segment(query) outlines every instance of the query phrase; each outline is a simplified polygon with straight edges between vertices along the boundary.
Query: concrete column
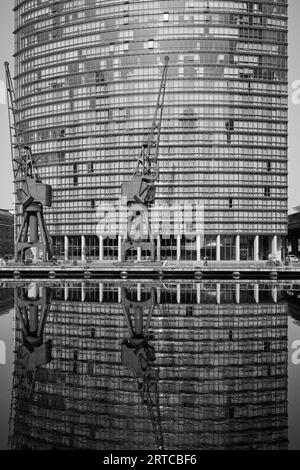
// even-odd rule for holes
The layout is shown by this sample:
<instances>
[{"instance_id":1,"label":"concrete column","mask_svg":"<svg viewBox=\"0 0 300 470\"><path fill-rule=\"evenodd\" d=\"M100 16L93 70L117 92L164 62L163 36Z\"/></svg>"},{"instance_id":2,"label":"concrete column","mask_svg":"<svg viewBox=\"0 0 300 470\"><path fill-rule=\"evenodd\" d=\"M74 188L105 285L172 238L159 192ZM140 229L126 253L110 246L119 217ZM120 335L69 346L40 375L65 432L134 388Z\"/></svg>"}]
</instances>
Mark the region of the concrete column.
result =
<instances>
[{"instance_id":1,"label":"concrete column","mask_svg":"<svg viewBox=\"0 0 300 470\"><path fill-rule=\"evenodd\" d=\"M122 291L121 287L118 287L118 303L121 303L122 301Z\"/></svg>"},{"instance_id":2,"label":"concrete column","mask_svg":"<svg viewBox=\"0 0 300 470\"><path fill-rule=\"evenodd\" d=\"M142 258L142 251L141 247L138 247L137 250L137 261L140 262Z\"/></svg>"},{"instance_id":3,"label":"concrete column","mask_svg":"<svg viewBox=\"0 0 300 470\"><path fill-rule=\"evenodd\" d=\"M69 296L69 289L68 285L65 285L64 290L64 300L67 301Z\"/></svg>"},{"instance_id":4,"label":"concrete column","mask_svg":"<svg viewBox=\"0 0 300 470\"><path fill-rule=\"evenodd\" d=\"M216 298L217 304L220 304L221 302L221 285L218 283L216 286Z\"/></svg>"},{"instance_id":5,"label":"concrete column","mask_svg":"<svg viewBox=\"0 0 300 470\"><path fill-rule=\"evenodd\" d=\"M275 288L272 288L272 298L274 303L277 303L278 299L278 294L277 287L273 287Z\"/></svg>"},{"instance_id":6,"label":"concrete column","mask_svg":"<svg viewBox=\"0 0 300 470\"><path fill-rule=\"evenodd\" d=\"M161 236L159 235L157 235L157 261L160 261L161 259Z\"/></svg>"},{"instance_id":7,"label":"concrete column","mask_svg":"<svg viewBox=\"0 0 300 470\"><path fill-rule=\"evenodd\" d=\"M43 295L44 288L43 287L39 287L38 291L39 289L39 296L42 297Z\"/></svg>"},{"instance_id":8,"label":"concrete column","mask_svg":"<svg viewBox=\"0 0 300 470\"><path fill-rule=\"evenodd\" d=\"M85 300L85 288L84 284L82 284L81 289L81 302L84 302Z\"/></svg>"},{"instance_id":9,"label":"concrete column","mask_svg":"<svg viewBox=\"0 0 300 470\"><path fill-rule=\"evenodd\" d=\"M86 240L84 234L81 238L81 260L84 261L86 260L86 256L85 252L86 248Z\"/></svg>"},{"instance_id":10,"label":"concrete column","mask_svg":"<svg viewBox=\"0 0 300 470\"><path fill-rule=\"evenodd\" d=\"M221 255L221 239L220 235L217 235L216 242L216 260L219 261L220 261Z\"/></svg>"},{"instance_id":11,"label":"concrete column","mask_svg":"<svg viewBox=\"0 0 300 470\"><path fill-rule=\"evenodd\" d=\"M66 261L70 258L68 258L69 245L69 241L68 236L65 236L64 239L64 251L65 259Z\"/></svg>"},{"instance_id":12,"label":"concrete column","mask_svg":"<svg viewBox=\"0 0 300 470\"><path fill-rule=\"evenodd\" d=\"M254 261L259 261L259 236L257 236L259 235L255 236L254 243Z\"/></svg>"},{"instance_id":13,"label":"concrete column","mask_svg":"<svg viewBox=\"0 0 300 470\"><path fill-rule=\"evenodd\" d=\"M181 235L177 235L177 257L176 255L177 261L180 261L181 251Z\"/></svg>"},{"instance_id":14,"label":"concrete column","mask_svg":"<svg viewBox=\"0 0 300 470\"><path fill-rule=\"evenodd\" d=\"M274 235L272 238L272 255L276 257L277 260L277 235Z\"/></svg>"},{"instance_id":15,"label":"concrete column","mask_svg":"<svg viewBox=\"0 0 300 470\"><path fill-rule=\"evenodd\" d=\"M240 284L236 284L236 303L239 304L240 304Z\"/></svg>"},{"instance_id":16,"label":"concrete column","mask_svg":"<svg viewBox=\"0 0 300 470\"><path fill-rule=\"evenodd\" d=\"M181 288L180 284L177 284L177 303L180 304L181 298Z\"/></svg>"},{"instance_id":17,"label":"concrete column","mask_svg":"<svg viewBox=\"0 0 300 470\"><path fill-rule=\"evenodd\" d=\"M196 239L197 247L197 262L200 262L201 260L201 236L199 235L198 234Z\"/></svg>"},{"instance_id":18,"label":"concrete column","mask_svg":"<svg viewBox=\"0 0 300 470\"><path fill-rule=\"evenodd\" d=\"M122 236L120 235L118 235L118 261L121 262L122 260Z\"/></svg>"},{"instance_id":19,"label":"concrete column","mask_svg":"<svg viewBox=\"0 0 300 470\"><path fill-rule=\"evenodd\" d=\"M235 257L236 261L240 261L240 235L237 235L235 241L236 255Z\"/></svg>"},{"instance_id":20,"label":"concrete column","mask_svg":"<svg viewBox=\"0 0 300 470\"><path fill-rule=\"evenodd\" d=\"M277 240L277 259L281 262L284 257L285 249L284 244L285 242L284 237L278 237Z\"/></svg>"},{"instance_id":21,"label":"concrete column","mask_svg":"<svg viewBox=\"0 0 300 470\"><path fill-rule=\"evenodd\" d=\"M100 303L103 302L103 283L100 283L99 286L99 301Z\"/></svg>"},{"instance_id":22,"label":"concrete column","mask_svg":"<svg viewBox=\"0 0 300 470\"><path fill-rule=\"evenodd\" d=\"M36 247L32 248L31 247L31 251L33 255L33 259L35 263L36 262L39 260L39 249Z\"/></svg>"},{"instance_id":23,"label":"concrete column","mask_svg":"<svg viewBox=\"0 0 300 470\"><path fill-rule=\"evenodd\" d=\"M103 237L101 234L99 237L99 261L103 261L104 256L102 255L104 255L103 242Z\"/></svg>"},{"instance_id":24,"label":"concrete column","mask_svg":"<svg viewBox=\"0 0 300 470\"><path fill-rule=\"evenodd\" d=\"M201 285L199 284L198 283L196 287L197 291L197 304L200 304L201 300Z\"/></svg>"},{"instance_id":25,"label":"concrete column","mask_svg":"<svg viewBox=\"0 0 300 470\"><path fill-rule=\"evenodd\" d=\"M254 295L255 301L258 305L259 301L259 284L255 284L254 287Z\"/></svg>"},{"instance_id":26,"label":"concrete column","mask_svg":"<svg viewBox=\"0 0 300 470\"><path fill-rule=\"evenodd\" d=\"M28 288L28 292L27 294L29 299L33 299L33 300L37 299L39 295L39 290L38 285L35 281L34 283L31 283Z\"/></svg>"},{"instance_id":27,"label":"concrete column","mask_svg":"<svg viewBox=\"0 0 300 470\"><path fill-rule=\"evenodd\" d=\"M141 299L141 283L138 283L137 286L137 301L139 301L140 303Z\"/></svg>"},{"instance_id":28,"label":"concrete column","mask_svg":"<svg viewBox=\"0 0 300 470\"><path fill-rule=\"evenodd\" d=\"M156 290L157 298L157 304L160 304L161 300L161 288L159 287L158 286Z\"/></svg>"}]
</instances>

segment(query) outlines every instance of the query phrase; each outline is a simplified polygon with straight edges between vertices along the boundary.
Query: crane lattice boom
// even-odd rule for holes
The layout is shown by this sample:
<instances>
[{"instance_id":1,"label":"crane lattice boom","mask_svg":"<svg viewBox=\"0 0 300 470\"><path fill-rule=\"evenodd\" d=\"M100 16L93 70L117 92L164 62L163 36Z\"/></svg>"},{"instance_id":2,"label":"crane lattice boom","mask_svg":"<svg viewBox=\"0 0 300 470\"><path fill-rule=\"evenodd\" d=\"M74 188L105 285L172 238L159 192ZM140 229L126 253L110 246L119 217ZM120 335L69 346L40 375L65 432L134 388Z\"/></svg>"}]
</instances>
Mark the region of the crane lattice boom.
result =
<instances>
[{"instance_id":1,"label":"crane lattice boom","mask_svg":"<svg viewBox=\"0 0 300 470\"><path fill-rule=\"evenodd\" d=\"M166 56L164 60L164 65L157 99L153 118L151 128L148 135L142 145L140 153L134 173L131 181L125 182L122 185L121 190L122 196L126 196L128 205L132 204L136 202L149 205L153 203L155 199L155 183L158 179L159 174L158 167L158 158L161 130L162 119L164 106L165 95L167 76L169 57Z\"/></svg>"},{"instance_id":2,"label":"crane lattice boom","mask_svg":"<svg viewBox=\"0 0 300 470\"><path fill-rule=\"evenodd\" d=\"M151 175L156 181L158 178L158 159L161 129L162 120L164 105L169 57L167 55L164 60L164 66L158 95L154 114L150 131L145 141L142 145L135 174L146 175L144 176Z\"/></svg>"}]
</instances>

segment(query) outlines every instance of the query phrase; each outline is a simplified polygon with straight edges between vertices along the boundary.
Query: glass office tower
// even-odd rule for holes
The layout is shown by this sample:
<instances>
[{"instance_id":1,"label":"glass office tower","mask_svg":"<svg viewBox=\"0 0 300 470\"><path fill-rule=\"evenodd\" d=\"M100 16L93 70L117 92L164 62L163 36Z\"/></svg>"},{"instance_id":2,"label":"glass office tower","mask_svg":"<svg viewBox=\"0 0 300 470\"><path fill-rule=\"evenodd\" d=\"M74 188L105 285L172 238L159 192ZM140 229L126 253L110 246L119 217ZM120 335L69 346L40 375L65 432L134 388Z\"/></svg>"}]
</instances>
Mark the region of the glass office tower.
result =
<instances>
[{"instance_id":1,"label":"glass office tower","mask_svg":"<svg viewBox=\"0 0 300 470\"><path fill-rule=\"evenodd\" d=\"M54 206L45 213L58 255L67 259L107 259L118 257L118 235L98 238L96 206L119 201L121 183L130 177L144 136L150 127L165 54L170 57L159 161L160 173L157 196L158 203L168 205L193 202L203 205L205 217L204 232L198 233L194 226L189 227L189 237L175 231L167 239L156 233L158 251L162 259L200 260L205 256L218 260L263 260L271 253L281 256L283 240L287 230L287 0L270 1L182 0L167 1L75 0L17 0L15 8L16 22L16 83L24 130L34 152L40 156L41 173L54 189Z\"/></svg>"}]
</instances>

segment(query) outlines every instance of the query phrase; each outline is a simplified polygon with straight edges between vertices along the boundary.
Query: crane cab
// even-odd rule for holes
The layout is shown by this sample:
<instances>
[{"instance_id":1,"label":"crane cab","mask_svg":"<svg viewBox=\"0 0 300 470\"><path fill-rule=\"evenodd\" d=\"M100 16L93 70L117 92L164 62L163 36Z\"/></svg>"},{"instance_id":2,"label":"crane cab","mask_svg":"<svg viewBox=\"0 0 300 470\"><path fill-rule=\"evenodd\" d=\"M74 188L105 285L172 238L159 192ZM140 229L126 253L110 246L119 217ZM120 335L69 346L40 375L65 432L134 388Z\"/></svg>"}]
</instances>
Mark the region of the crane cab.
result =
<instances>
[{"instance_id":1,"label":"crane cab","mask_svg":"<svg viewBox=\"0 0 300 470\"><path fill-rule=\"evenodd\" d=\"M27 182L24 182L21 187L21 190L19 190L17 196L19 201L24 204L30 199L31 202L35 202L40 203L44 206L51 207L52 201L52 188L50 185L39 182L34 179L28 179Z\"/></svg>"},{"instance_id":2,"label":"crane cab","mask_svg":"<svg viewBox=\"0 0 300 470\"><path fill-rule=\"evenodd\" d=\"M134 175L131 181L126 182L122 183L121 188L121 193L122 197L126 197L127 203L129 205L134 203L149 204L154 203L155 199L155 193L154 178L151 176L138 175Z\"/></svg>"}]
</instances>

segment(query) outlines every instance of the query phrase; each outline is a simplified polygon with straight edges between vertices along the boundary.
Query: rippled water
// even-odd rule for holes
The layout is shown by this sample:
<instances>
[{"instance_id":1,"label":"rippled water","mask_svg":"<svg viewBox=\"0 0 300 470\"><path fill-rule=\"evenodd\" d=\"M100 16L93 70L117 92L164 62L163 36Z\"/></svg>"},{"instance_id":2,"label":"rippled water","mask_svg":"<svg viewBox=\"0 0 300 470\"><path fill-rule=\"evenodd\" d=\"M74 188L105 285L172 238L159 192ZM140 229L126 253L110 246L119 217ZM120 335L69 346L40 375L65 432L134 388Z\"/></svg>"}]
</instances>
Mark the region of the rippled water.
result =
<instances>
[{"instance_id":1,"label":"rippled water","mask_svg":"<svg viewBox=\"0 0 300 470\"><path fill-rule=\"evenodd\" d=\"M300 387L300 286L295 283L284 284L199 282L195 283L120 282L70 283L58 282L50 284L11 283L0 289L0 364L0 387L0 449L170 449L174 450L229 449L300 449Z\"/></svg>"}]
</instances>

